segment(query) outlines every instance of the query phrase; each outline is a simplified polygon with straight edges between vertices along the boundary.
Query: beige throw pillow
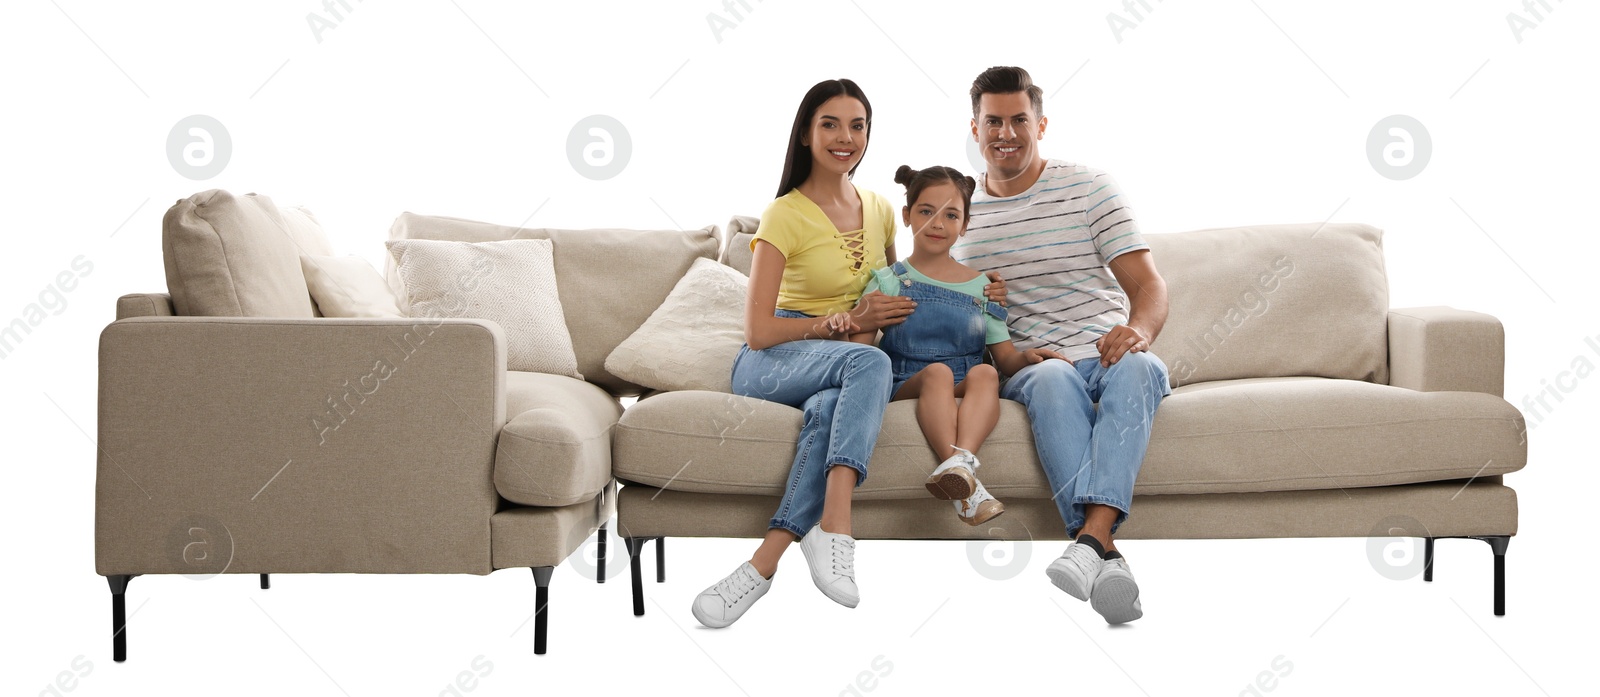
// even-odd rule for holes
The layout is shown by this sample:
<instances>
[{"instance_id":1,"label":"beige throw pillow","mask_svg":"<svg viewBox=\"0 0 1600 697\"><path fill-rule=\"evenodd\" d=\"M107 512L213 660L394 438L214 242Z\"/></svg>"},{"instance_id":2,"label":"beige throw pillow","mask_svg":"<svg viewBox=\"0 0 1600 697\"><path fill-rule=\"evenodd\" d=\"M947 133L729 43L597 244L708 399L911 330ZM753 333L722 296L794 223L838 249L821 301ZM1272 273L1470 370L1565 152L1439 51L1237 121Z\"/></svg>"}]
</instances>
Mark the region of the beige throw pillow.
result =
<instances>
[{"instance_id":1,"label":"beige throw pillow","mask_svg":"<svg viewBox=\"0 0 1600 697\"><path fill-rule=\"evenodd\" d=\"M345 257L302 255L300 261L311 294L321 314L326 317L403 317L388 285L373 266L364 259L356 256Z\"/></svg>"},{"instance_id":2,"label":"beige throw pillow","mask_svg":"<svg viewBox=\"0 0 1600 697\"><path fill-rule=\"evenodd\" d=\"M660 305L633 334L623 341L607 358L604 364L606 370L624 380L658 390L703 390L731 392L731 371L733 362L744 341L743 315L748 283L747 276L734 269L706 258L697 258L689 270Z\"/></svg>"},{"instance_id":3,"label":"beige throw pillow","mask_svg":"<svg viewBox=\"0 0 1600 697\"><path fill-rule=\"evenodd\" d=\"M508 340L508 370L564 375L582 380L557 291L552 245L549 240L512 240L474 243L450 241L400 240L387 243L405 290L411 317L467 317L494 321L502 327Z\"/></svg>"}]
</instances>

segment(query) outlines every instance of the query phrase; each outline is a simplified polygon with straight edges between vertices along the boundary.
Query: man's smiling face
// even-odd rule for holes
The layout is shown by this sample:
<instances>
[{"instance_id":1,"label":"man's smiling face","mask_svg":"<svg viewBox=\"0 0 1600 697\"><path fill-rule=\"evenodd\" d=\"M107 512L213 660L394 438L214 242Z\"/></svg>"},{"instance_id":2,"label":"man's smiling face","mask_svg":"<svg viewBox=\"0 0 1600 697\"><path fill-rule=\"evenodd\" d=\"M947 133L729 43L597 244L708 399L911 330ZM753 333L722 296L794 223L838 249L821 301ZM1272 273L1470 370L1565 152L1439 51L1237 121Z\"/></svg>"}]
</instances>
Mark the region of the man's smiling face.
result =
<instances>
[{"instance_id":1,"label":"man's smiling face","mask_svg":"<svg viewBox=\"0 0 1600 697\"><path fill-rule=\"evenodd\" d=\"M981 96L977 115L973 121L973 132L988 168L988 181L1007 181L1025 174L1038 158L1037 142L1043 137L1047 120L1036 113L1026 92L1010 93L986 93Z\"/></svg>"}]
</instances>

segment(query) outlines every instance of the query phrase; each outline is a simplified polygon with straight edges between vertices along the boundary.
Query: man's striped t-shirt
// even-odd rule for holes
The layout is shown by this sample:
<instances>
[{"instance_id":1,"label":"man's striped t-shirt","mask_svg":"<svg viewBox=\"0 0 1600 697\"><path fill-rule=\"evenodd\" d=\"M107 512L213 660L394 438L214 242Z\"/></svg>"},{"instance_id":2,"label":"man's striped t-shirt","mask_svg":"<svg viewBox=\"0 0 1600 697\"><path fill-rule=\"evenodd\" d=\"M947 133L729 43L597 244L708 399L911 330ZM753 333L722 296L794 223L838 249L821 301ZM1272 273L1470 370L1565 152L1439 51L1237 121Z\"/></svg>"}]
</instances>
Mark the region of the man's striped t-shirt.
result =
<instances>
[{"instance_id":1,"label":"man's striped t-shirt","mask_svg":"<svg viewBox=\"0 0 1600 697\"><path fill-rule=\"evenodd\" d=\"M959 262L981 271L998 271L1007 282L1008 328L1017 349L1049 348L1074 361L1099 355L1093 343L1113 326L1127 322L1127 298L1108 267L1109 261L1124 253L1149 248L1139 232L1130 207L1112 178L1104 172L1057 160L1048 160L1039 180L1024 193L1009 197L988 196L981 177L973 198L968 232L949 252Z\"/></svg>"}]
</instances>

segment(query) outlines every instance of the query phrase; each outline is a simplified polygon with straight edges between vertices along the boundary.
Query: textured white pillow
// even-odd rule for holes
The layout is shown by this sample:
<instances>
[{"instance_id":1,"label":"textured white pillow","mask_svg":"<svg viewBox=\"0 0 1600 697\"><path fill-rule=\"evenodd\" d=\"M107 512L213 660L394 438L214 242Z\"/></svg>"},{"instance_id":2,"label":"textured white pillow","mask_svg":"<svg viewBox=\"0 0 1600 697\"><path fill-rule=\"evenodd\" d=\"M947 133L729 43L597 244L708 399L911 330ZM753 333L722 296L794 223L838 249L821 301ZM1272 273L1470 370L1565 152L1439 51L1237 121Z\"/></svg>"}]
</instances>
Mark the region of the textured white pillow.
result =
<instances>
[{"instance_id":1,"label":"textured white pillow","mask_svg":"<svg viewBox=\"0 0 1600 697\"><path fill-rule=\"evenodd\" d=\"M513 240L473 243L451 241L401 240L386 242L396 264L396 270L406 293L412 317L468 317L494 321L502 327L508 340L508 370L558 374L582 379L557 292L552 243L548 240Z\"/></svg>"},{"instance_id":2,"label":"textured white pillow","mask_svg":"<svg viewBox=\"0 0 1600 697\"><path fill-rule=\"evenodd\" d=\"M310 293L324 317L403 317L386 282L371 264L361 257L353 256L336 257L332 256L301 255L300 260Z\"/></svg>"},{"instance_id":3,"label":"textured white pillow","mask_svg":"<svg viewBox=\"0 0 1600 697\"><path fill-rule=\"evenodd\" d=\"M709 259L699 258L650 317L609 355L604 364L606 370L627 381L658 390L704 390L731 392L732 364L745 340L743 318L748 279L739 271Z\"/></svg>"}]
</instances>

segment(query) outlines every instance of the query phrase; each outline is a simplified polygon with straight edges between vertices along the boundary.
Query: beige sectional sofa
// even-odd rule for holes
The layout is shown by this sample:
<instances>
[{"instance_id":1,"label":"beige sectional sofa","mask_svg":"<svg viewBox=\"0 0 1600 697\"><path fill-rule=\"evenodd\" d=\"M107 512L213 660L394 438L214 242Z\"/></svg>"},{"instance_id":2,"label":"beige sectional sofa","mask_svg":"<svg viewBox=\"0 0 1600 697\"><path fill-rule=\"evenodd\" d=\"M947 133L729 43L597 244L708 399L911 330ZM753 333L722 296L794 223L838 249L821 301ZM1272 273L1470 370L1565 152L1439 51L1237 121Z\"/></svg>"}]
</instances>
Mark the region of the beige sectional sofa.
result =
<instances>
[{"instance_id":1,"label":"beige sectional sofa","mask_svg":"<svg viewBox=\"0 0 1600 697\"><path fill-rule=\"evenodd\" d=\"M209 190L178 202L165 216L163 238L170 293L131 294L118 299L116 320L100 334L96 570L108 579L113 595L114 659L126 658L125 595L131 578L144 574L259 574L264 589L270 573L489 573L500 568L529 567L535 576L535 652L545 652L548 589L552 570L599 530L599 580L605 579L605 524L614 516L615 490L610 468L612 429L623 411L619 398L643 390L605 372L603 359L649 315L698 256L715 256L719 230L665 231L516 229L406 213L394 222L391 238L483 240L519 237L553 240L559 290L584 379L507 370L506 337L497 323L475 319L323 318L310 300L298 257L332 252L315 218L304 210L278 207L264 197ZM398 368L377 373L379 360Z\"/></svg>"},{"instance_id":2,"label":"beige sectional sofa","mask_svg":"<svg viewBox=\"0 0 1600 697\"><path fill-rule=\"evenodd\" d=\"M756 537L763 534L791 461L802 415L797 409L714 391L653 392L606 372L605 358L648 319L698 257L747 271L752 219L691 231L526 229L406 213L394 222L390 238L482 242L519 238L551 239L563 313L584 379L507 370L506 335L496 322L461 318L330 318L310 302L299 256L332 253L313 215L259 198L211 190L178 202L165 219L163 241L169 293L124 295L100 340L96 568L112 589L114 658L126 658L125 600L130 579L140 574L259 574L264 589L270 573L488 573L501 568L533 568L536 653L545 651L550 572L598 531L603 582L605 526L613 514L630 551L635 615L643 612L640 559L645 541L657 540L657 578L665 536ZM1231 229L1148 236L1171 293L1171 318L1153 350L1168 363L1176 388L1160 409L1123 538L1398 536L1432 539L1471 536L1491 541L1496 556L1495 613L1503 612L1503 554L1517 526L1516 496L1500 479L1527 461L1521 414L1502 398L1503 335L1494 317L1444 307L1389 310L1379 231L1359 224ZM912 403L892 403L854 514L857 538L1049 540L1063 537L1021 405L1004 402L1000 424L982 450L986 486L1007 502L1007 513L988 526L967 528L921 486L934 461L916 426ZM386 275L403 309L406 294L391 266ZM399 366L374 383L377 362ZM625 411L619 398L643 395Z\"/></svg>"},{"instance_id":3,"label":"beige sectional sofa","mask_svg":"<svg viewBox=\"0 0 1600 697\"><path fill-rule=\"evenodd\" d=\"M1504 553L1517 528L1516 496L1501 477L1526 465L1522 415L1502 397L1504 336L1492 316L1444 307L1389 309L1380 231L1365 225L1282 225L1147 235L1157 265L1169 285L1170 318L1151 350L1168 365L1174 389L1159 408L1123 538L1411 537L1425 540L1424 578L1431 580L1432 540L1445 537L1485 538L1495 555L1494 613L1504 613ZM781 495L802 420L799 409L715 392L685 391L652 395L626 410L617 427L612 456L613 473L624 484L618 500L618 530L633 549L639 540L673 536L760 537ZM1026 411L1019 403L1003 401L1000 422L981 450L983 482L1007 507L1005 515L977 528L959 523L946 503L928 498L922 481L937 462L916 425L914 402L891 402L866 480L854 497L853 532L857 538L1059 540L1066 534L1039 464ZM722 262L747 271L754 219L734 219ZM633 612L644 613L638 569L634 569Z\"/></svg>"}]
</instances>

